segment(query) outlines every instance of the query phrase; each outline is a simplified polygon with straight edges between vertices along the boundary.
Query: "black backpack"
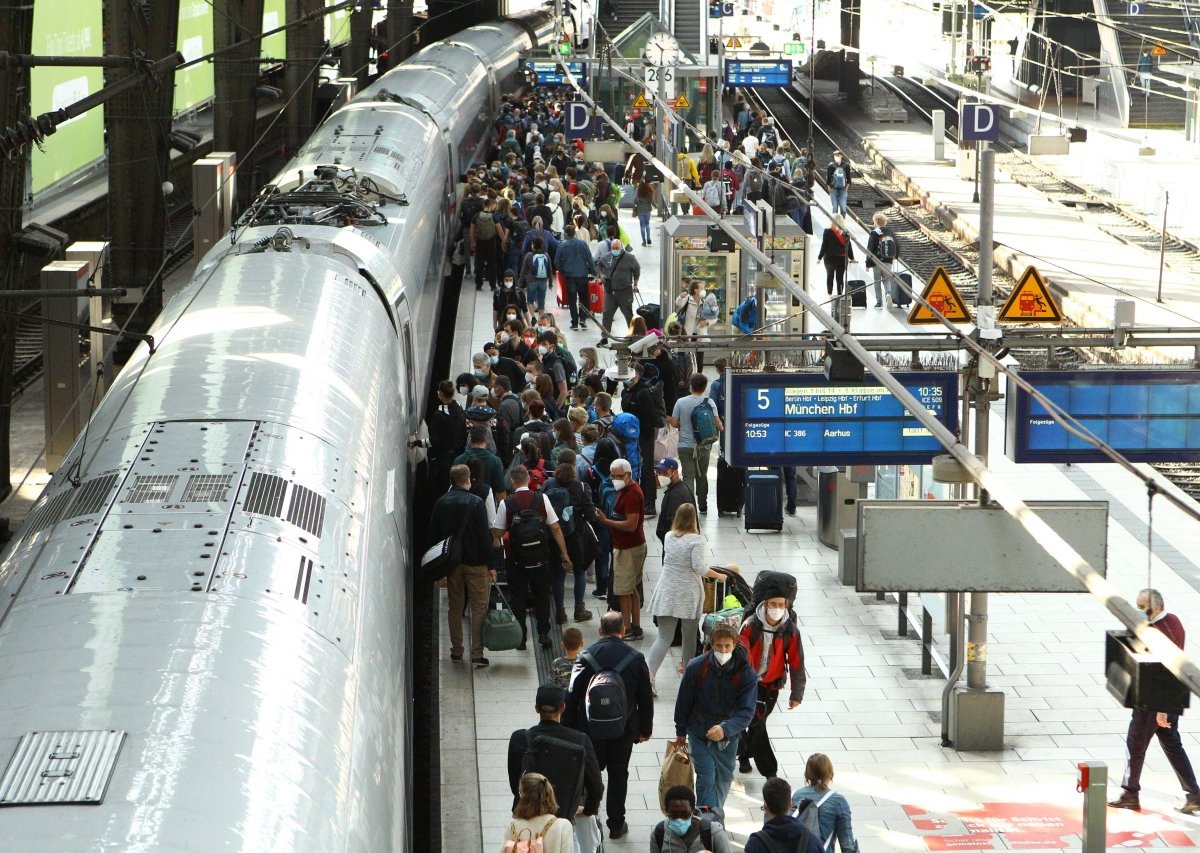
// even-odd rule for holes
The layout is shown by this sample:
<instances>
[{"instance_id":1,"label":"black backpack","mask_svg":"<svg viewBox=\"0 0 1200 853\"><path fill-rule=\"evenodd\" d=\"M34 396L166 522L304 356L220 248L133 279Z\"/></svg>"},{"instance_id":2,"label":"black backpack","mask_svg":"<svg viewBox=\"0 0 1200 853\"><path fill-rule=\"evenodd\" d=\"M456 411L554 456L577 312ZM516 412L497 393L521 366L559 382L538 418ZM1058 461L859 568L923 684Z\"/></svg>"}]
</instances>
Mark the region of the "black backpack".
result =
<instances>
[{"instance_id":1,"label":"black backpack","mask_svg":"<svg viewBox=\"0 0 1200 853\"><path fill-rule=\"evenodd\" d=\"M711 814L701 813L700 837L705 850L713 850L713 838L712 823L713 819ZM665 837L665 821L660 821L656 826L654 830L654 836L657 846L661 849L663 845Z\"/></svg>"},{"instance_id":2,"label":"black backpack","mask_svg":"<svg viewBox=\"0 0 1200 853\"><path fill-rule=\"evenodd\" d=\"M530 490L526 492L534 498L525 507L519 506L522 502L518 493L506 498L510 554L515 565L522 568L531 568L545 565L549 560L549 528L546 521L543 498L540 493Z\"/></svg>"},{"instance_id":3,"label":"black backpack","mask_svg":"<svg viewBox=\"0 0 1200 853\"><path fill-rule=\"evenodd\" d=\"M583 745L529 729L526 733L527 745L522 760L522 773L535 772L544 776L552 783L559 806L558 816L570 820L574 818L584 790L586 759L586 750Z\"/></svg>"},{"instance_id":4,"label":"black backpack","mask_svg":"<svg viewBox=\"0 0 1200 853\"><path fill-rule=\"evenodd\" d=\"M808 850L811 833L806 826L805 831L796 840L795 846L790 848L783 843L773 838L762 829L752 833L750 837L757 838L764 848L771 853L804 853Z\"/></svg>"},{"instance_id":5,"label":"black backpack","mask_svg":"<svg viewBox=\"0 0 1200 853\"><path fill-rule=\"evenodd\" d=\"M556 478L552 478L543 485L542 494L549 500L559 519L559 525L564 536L570 536L574 534L575 528L574 508L572 504L569 489Z\"/></svg>"},{"instance_id":6,"label":"black backpack","mask_svg":"<svg viewBox=\"0 0 1200 853\"><path fill-rule=\"evenodd\" d=\"M881 261L893 262L898 256L898 248L895 238L889 233L883 231L878 242L877 254Z\"/></svg>"},{"instance_id":7,"label":"black backpack","mask_svg":"<svg viewBox=\"0 0 1200 853\"><path fill-rule=\"evenodd\" d=\"M585 693L585 710L589 736L594 740L611 740L624 736L629 715L629 703L622 672L637 656L632 650L613 667L602 667L589 651L580 653L580 659L594 671Z\"/></svg>"}]
</instances>

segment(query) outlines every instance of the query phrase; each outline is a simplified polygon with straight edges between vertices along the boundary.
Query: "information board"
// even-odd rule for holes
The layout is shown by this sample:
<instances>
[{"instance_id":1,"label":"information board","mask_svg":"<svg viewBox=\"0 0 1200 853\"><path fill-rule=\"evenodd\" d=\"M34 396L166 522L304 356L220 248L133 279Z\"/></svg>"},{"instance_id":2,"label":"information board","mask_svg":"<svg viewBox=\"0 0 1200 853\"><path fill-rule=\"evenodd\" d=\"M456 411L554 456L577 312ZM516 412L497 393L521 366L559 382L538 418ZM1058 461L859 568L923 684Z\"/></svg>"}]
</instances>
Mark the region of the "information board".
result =
<instances>
[{"instance_id":1,"label":"information board","mask_svg":"<svg viewBox=\"0 0 1200 853\"><path fill-rule=\"evenodd\" d=\"M850 383L826 380L822 374L731 373L726 398L726 453L734 466L892 464L926 464L944 450L939 442L887 389L875 382ZM957 430L958 375L947 372L915 372L894 374L916 398L952 431Z\"/></svg>"},{"instance_id":2,"label":"information board","mask_svg":"<svg viewBox=\"0 0 1200 853\"><path fill-rule=\"evenodd\" d=\"M1200 461L1200 370L1131 370L1101 369L1076 371L1021 371L1020 375L1091 432L1134 462ZM1006 454L1016 462L1095 462L1111 460L1086 441L1067 432L1029 393L1010 384L1006 417Z\"/></svg>"},{"instance_id":3,"label":"information board","mask_svg":"<svg viewBox=\"0 0 1200 853\"><path fill-rule=\"evenodd\" d=\"M567 67L571 73L582 86L587 84L587 63L582 61L569 61L565 63L550 61L532 61L527 63L527 67L532 68L537 76L537 85L548 86L561 86L567 83L566 76L563 70L563 64Z\"/></svg>"},{"instance_id":4,"label":"information board","mask_svg":"<svg viewBox=\"0 0 1200 853\"><path fill-rule=\"evenodd\" d=\"M725 85L732 86L780 87L789 86L792 81L792 62L788 60L727 60L725 64Z\"/></svg>"}]
</instances>

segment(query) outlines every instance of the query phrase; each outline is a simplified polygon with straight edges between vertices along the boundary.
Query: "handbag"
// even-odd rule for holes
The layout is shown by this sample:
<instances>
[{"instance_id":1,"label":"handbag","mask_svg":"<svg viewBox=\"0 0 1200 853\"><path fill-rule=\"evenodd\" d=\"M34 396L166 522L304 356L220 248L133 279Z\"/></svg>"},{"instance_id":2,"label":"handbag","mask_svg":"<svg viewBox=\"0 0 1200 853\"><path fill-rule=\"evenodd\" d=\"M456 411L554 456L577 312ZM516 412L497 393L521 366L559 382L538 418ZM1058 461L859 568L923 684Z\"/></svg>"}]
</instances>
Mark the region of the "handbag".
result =
<instances>
[{"instance_id":1,"label":"handbag","mask_svg":"<svg viewBox=\"0 0 1200 853\"><path fill-rule=\"evenodd\" d=\"M503 608L489 609L484 618L482 630L482 640L484 648L490 651L503 651L515 649L521 644L523 631L503 594L493 580L492 584L504 606Z\"/></svg>"},{"instance_id":2,"label":"handbag","mask_svg":"<svg viewBox=\"0 0 1200 853\"><path fill-rule=\"evenodd\" d=\"M674 741L668 741L664 759L660 770L659 789L659 798L660 808L664 815L668 814L665 799L667 791L677 785L683 785L694 790L695 786L695 774L687 744L678 747Z\"/></svg>"},{"instance_id":3,"label":"handbag","mask_svg":"<svg viewBox=\"0 0 1200 853\"><path fill-rule=\"evenodd\" d=\"M426 550L421 559L421 568L428 581L437 581L446 577L456 566L462 562L462 536L473 505L469 505L463 517L458 530L453 534L436 543Z\"/></svg>"}]
</instances>

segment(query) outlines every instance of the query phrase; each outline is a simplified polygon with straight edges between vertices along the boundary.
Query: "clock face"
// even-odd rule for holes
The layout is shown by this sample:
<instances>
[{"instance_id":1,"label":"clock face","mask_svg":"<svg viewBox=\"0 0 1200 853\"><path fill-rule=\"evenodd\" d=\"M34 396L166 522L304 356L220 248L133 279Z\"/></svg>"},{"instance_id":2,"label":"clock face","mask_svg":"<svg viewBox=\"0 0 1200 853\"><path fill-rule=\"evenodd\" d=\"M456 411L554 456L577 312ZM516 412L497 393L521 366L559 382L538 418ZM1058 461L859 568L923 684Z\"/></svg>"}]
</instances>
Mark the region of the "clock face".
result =
<instances>
[{"instance_id":1,"label":"clock face","mask_svg":"<svg viewBox=\"0 0 1200 853\"><path fill-rule=\"evenodd\" d=\"M677 41L671 34L661 32L655 34L648 40L645 50L647 60L653 65L661 67L676 64L681 57L681 50Z\"/></svg>"}]
</instances>

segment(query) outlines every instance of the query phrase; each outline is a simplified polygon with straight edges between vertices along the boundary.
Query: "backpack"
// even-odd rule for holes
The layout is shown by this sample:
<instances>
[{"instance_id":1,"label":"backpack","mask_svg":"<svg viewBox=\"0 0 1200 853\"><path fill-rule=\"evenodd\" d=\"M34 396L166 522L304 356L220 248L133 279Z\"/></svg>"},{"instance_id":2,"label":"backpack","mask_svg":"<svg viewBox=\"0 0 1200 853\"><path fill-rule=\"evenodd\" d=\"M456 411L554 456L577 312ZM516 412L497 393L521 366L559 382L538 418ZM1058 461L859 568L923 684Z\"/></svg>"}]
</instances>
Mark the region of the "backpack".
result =
<instances>
[{"instance_id":1,"label":"backpack","mask_svg":"<svg viewBox=\"0 0 1200 853\"><path fill-rule=\"evenodd\" d=\"M723 207L726 193L725 190L724 182L720 180L711 179L704 184L703 193L704 200L709 204L715 208L719 208Z\"/></svg>"},{"instance_id":2,"label":"backpack","mask_svg":"<svg viewBox=\"0 0 1200 853\"><path fill-rule=\"evenodd\" d=\"M549 529L546 520L542 495L531 488L527 493L534 498L523 507L520 493L506 498L510 554L517 567L530 568L545 565L549 560Z\"/></svg>"},{"instance_id":3,"label":"backpack","mask_svg":"<svg viewBox=\"0 0 1200 853\"><path fill-rule=\"evenodd\" d=\"M610 188L606 203L615 211L619 208L622 197L622 192L620 184L614 182L610 182Z\"/></svg>"},{"instance_id":4,"label":"backpack","mask_svg":"<svg viewBox=\"0 0 1200 853\"><path fill-rule=\"evenodd\" d=\"M481 212L476 217L474 221L475 229L475 235L477 240L490 240L495 238L496 234L495 222L492 214L488 212Z\"/></svg>"},{"instance_id":5,"label":"backpack","mask_svg":"<svg viewBox=\"0 0 1200 853\"><path fill-rule=\"evenodd\" d=\"M536 732L532 728L526 731L527 744L522 760L522 773L535 772L544 776L552 783L559 805L560 817L567 813L573 816L583 795L586 760L586 750L582 744L558 738L548 734Z\"/></svg>"},{"instance_id":6,"label":"backpack","mask_svg":"<svg viewBox=\"0 0 1200 853\"><path fill-rule=\"evenodd\" d=\"M706 397L692 410L690 419L696 447L709 447L717 442L719 435L717 424L717 416L715 408L710 399Z\"/></svg>"},{"instance_id":7,"label":"backpack","mask_svg":"<svg viewBox=\"0 0 1200 853\"><path fill-rule=\"evenodd\" d=\"M643 360L644 369L642 382L646 385L651 394L651 399L654 416L654 427L661 430L666 424L666 411L663 384L657 366L653 360Z\"/></svg>"},{"instance_id":8,"label":"backpack","mask_svg":"<svg viewBox=\"0 0 1200 853\"><path fill-rule=\"evenodd\" d=\"M846 171L844 166L839 166L835 168L833 175L833 181L832 185L834 189L845 189L847 185Z\"/></svg>"},{"instance_id":9,"label":"backpack","mask_svg":"<svg viewBox=\"0 0 1200 853\"><path fill-rule=\"evenodd\" d=\"M549 275L549 257L544 253L538 253L533 255L531 262L531 268L532 276L536 279L548 279Z\"/></svg>"},{"instance_id":10,"label":"backpack","mask_svg":"<svg viewBox=\"0 0 1200 853\"><path fill-rule=\"evenodd\" d=\"M544 468L544 458L542 458L535 467L526 467L529 473L531 490L540 490L548 478ZM549 433L539 434L549 437Z\"/></svg>"},{"instance_id":11,"label":"backpack","mask_svg":"<svg viewBox=\"0 0 1200 853\"><path fill-rule=\"evenodd\" d=\"M527 836L523 838L515 831L515 823L510 823L510 834L517 835L519 838L507 840L503 849L503 853L544 853L544 837L558 818L553 816L551 819L536 836ZM530 831L522 830L522 834Z\"/></svg>"},{"instance_id":12,"label":"backpack","mask_svg":"<svg viewBox=\"0 0 1200 853\"><path fill-rule=\"evenodd\" d=\"M691 353L685 350L677 350L671 353L672 364L674 368L676 385L680 388L684 388L688 387L691 375L694 370L695 366Z\"/></svg>"},{"instance_id":13,"label":"backpack","mask_svg":"<svg viewBox=\"0 0 1200 853\"><path fill-rule=\"evenodd\" d=\"M711 322L719 317L719 310L715 301L707 298L701 301L698 312L698 320Z\"/></svg>"},{"instance_id":14,"label":"backpack","mask_svg":"<svg viewBox=\"0 0 1200 853\"><path fill-rule=\"evenodd\" d=\"M735 325L742 327L748 326L753 327L756 322L756 313L757 307L750 297L749 297L737 307L735 314Z\"/></svg>"},{"instance_id":15,"label":"backpack","mask_svg":"<svg viewBox=\"0 0 1200 853\"><path fill-rule=\"evenodd\" d=\"M561 344L557 344L555 354L563 361L566 374L566 380L570 385L574 385L578 378L578 367L572 353L565 347Z\"/></svg>"},{"instance_id":16,"label":"backpack","mask_svg":"<svg viewBox=\"0 0 1200 853\"><path fill-rule=\"evenodd\" d=\"M558 517L561 530L564 536L571 536L575 531L574 508L571 503L571 497L568 488L555 478L550 478L544 485L542 493L550 502Z\"/></svg>"},{"instance_id":17,"label":"backpack","mask_svg":"<svg viewBox=\"0 0 1200 853\"><path fill-rule=\"evenodd\" d=\"M830 789L817 802L807 798L800 801L795 810L795 816L801 821L812 836L820 839L819 808L834 792ZM829 839L825 839L821 849L827 849L833 834L832 831Z\"/></svg>"},{"instance_id":18,"label":"backpack","mask_svg":"<svg viewBox=\"0 0 1200 853\"><path fill-rule=\"evenodd\" d=\"M744 182L744 188L746 193L754 193L761 192L763 185L763 177L760 171L753 169L747 169Z\"/></svg>"},{"instance_id":19,"label":"backpack","mask_svg":"<svg viewBox=\"0 0 1200 853\"><path fill-rule=\"evenodd\" d=\"M701 819L700 834L700 839L705 850L713 850L713 835L712 824L713 818L711 814L703 813L699 815ZM665 821L660 821L656 826L654 830L654 838L659 849L662 849L665 837Z\"/></svg>"},{"instance_id":20,"label":"backpack","mask_svg":"<svg viewBox=\"0 0 1200 853\"><path fill-rule=\"evenodd\" d=\"M891 262L897 259L898 253L898 249L895 238L892 235L885 232L880 237L877 249L877 255L882 261Z\"/></svg>"},{"instance_id":21,"label":"backpack","mask_svg":"<svg viewBox=\"0 0 1200 853\"><path fill-rule=\"evenodd\" d=\"M523 245L524 238L529 231L531 226L528 222L520 218L514 218L511 223L509 229L509 237L505 247L506 252L511 252L521 245Z\"/></svg>"},{"instance_id":22,"label":"backpack","mask_svg":"<svg viewBox=\"0 0 1200 853\"><path fill-rule=\"evenodd\" d=\"M588 725L587 733L594 740L610 740L619 738L624 735L630 714L629 704L622 672L635 659L636 654L632 652L626 655L612 668L602 668L589 650L580 654L580 659L595 672L585 692L585 706Z\"/></svg>"},{"instance_id":23,"label":"backpack","mask_svg":"<svg viewBox=\"0 0 1200 853\"><path fill-rule=\"evenodd\" d=\"M773 127L763 127L760 132L759 137L760 144L773 148L777 147L778 141L777 135Z\"/></svg>"},{"instance_id":24,"label":"backpack","mask_svg":"<svg viewBox=\"0 0 1200 853\"><path fill-rule=\"evenodd\" d=\"M607 475L600 478L597 501L597 505L605 516L611 518L615 511L615 505L617 496L617 492L611 478Z\"/></svg>"}]
</instances>

